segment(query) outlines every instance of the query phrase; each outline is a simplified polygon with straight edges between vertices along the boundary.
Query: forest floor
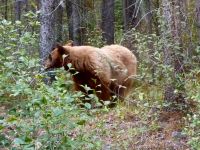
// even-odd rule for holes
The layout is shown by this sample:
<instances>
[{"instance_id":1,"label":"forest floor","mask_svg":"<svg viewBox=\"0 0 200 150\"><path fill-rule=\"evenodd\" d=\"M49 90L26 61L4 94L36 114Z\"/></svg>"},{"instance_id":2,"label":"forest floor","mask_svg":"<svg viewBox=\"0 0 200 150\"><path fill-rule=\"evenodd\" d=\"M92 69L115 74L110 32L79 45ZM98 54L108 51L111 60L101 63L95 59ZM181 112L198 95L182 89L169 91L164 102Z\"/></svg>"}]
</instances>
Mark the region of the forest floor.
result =
<instances>
[{"instance_id":1,"label":"forest floor","mask_svg":"<svg viewBox=\"0 0 200 150\"><path fill-rule=\"evenodd\" d=\"M103 145L102 150L121 150L125 149L132 150L189 150L189 147L187 143L188 137L183 133L184 123L185 122L184 118L185 114L180 111L172 111L168 112L161 110L152 110L147 114L148 118L139 118L137 114L132 113L126 106L122 106L119 111L119 107L112 109L105 113L94 114L96 117L89 123L85 127L82 132L84 132L94 138L101 141ZM76 133L72 134L76 136Z\"/></svg>"},{"instance_id":2,"label":"forest floor","mask_svg":"<svg viewBox=\"0 0 200 150\"><path fill-rule=\"evenodd\" d=\"M94 142L95 141L101 141L103 150L122 150L124 149L133 150L189 150L189 146L187 145L188 137L183 133L184 123L184 113L177 111L172 111L168 112L161 110L151 110L147 115L146 113L147 118L140 118L138 114L134 114L127 106L116 106L118 107L105 111L98 110L91 113L94 117L91 121L85 124L85 126L75 130L71 134L72 138L76 138L80 133L83 134L88 135L89 138L95 138ZM0 116L5 116L7 107L4 106L0 106Z\"/></svg>"},{"instance_id":3,"label":"forest floor","mask_svg":"<svg viewBox=\"0 0 200 150\"><path fill-rule=\"evenodd\" d=\"M0 103L0 116L6 116L6 110L9 108L5 105L1 105Z\"/></svg>"}]
</instances>

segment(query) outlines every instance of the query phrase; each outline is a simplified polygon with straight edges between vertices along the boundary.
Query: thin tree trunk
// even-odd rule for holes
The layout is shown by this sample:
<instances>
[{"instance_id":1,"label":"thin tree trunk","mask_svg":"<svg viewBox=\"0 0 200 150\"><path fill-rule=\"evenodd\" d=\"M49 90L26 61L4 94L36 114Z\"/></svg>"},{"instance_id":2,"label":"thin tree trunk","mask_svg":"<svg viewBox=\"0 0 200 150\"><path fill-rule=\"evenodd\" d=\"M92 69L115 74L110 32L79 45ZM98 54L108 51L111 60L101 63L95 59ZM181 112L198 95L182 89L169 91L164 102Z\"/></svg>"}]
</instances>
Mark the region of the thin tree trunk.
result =
<instances>
[{"instance_id":1,"label":"thin tree trunk","mask_svg":"<svg viewBox=\"0 0 200 150\"><path fill-rule=\"evenodd\" d=\"M9 1L5 0L5 4L4 2L5 6L4 17L7 21L8 17L8 2Z\"/></svg>"},{"instance_id":2,"label":"thin tree trunk","mask_svg":"<svg viewBox=\"0 0 200 150\"><path fill-rule=\"evenodd\" d=\"M81 26L81 11L79 7L80 5L80 0L74 0L72 6L72 20L70 20L74 23L72 24L73 28L73 32L72 30L73 34L73 40L75 45L82 45L81 38L81 32L80 34Z\"/></svg>"},{"instance_id":3,"label":"thin tree trunk","mask_svg":"<svg viewBox=\"0 0 200 150\"><path fill-rule=\"evenodd\" d=\"M59 5L57 10L56 11L56 41L58 42L62 42L62 38L63 28L63 5L59 0L57 5Z\"/></svg>"},{"instance_id":4,"label":"thin tree trunk","mask_svg":"<svg viewBox=\"0 0 200 150\"><path fill-rule=\"evenodd\" d=\"M136 49L134 42L135 44L135 39L133 35L135 31L131 29L135 28L138 23L141 11L140 8L140 2L142 2L143 1L133 0L122 0L123 18L123 26L125 33L124 38L122 42L123 45L132 50L133 50L136 55L136 56L139 61L139 53L137 51L137 47Z\"/></svg>"},{"instance_id":5,"label":"thin tree trunk","mask_svg":"<svg viewBox=\"0 0 200 150\"><path fill-rule=\"evenodd\" d=\"M15 22L17 20L21 20L21 1L19 0L15 0Z\"/></svg>"},{"instance_id":6,"label":"thin tree trunk","mask_svg":"<svg viewBox=\"0 0 200 150\"><path fill-rule=\"evenodd\" d=\"M55 22L54 11L55 1L57 0L41 0L41 11L40 20L41 24L40 33L40 54L41 64L43 65L45 59L51 51L54 45L55 41L55 34L54 30Z\"/></svg>"},{"instance_id":7,"label":"thin tree trunk","mask_svg":"<svg viewBox=\"0 0 200 150\"><path fill-rule=\"evenodd\" d=\"M107 45L108 44L113 44L114 42L114 0L103 0L102 3L102 23L101 28L102 26L102 31L103 33L102 32L103 41L105 41Z\"/></svg>"},{"instance_id":8,"label":"thin tree trunk","mask_svg":"<svg viewBox=\"0 0 200 150\"><path fill-rule=\"evenodd\" d=\"M24 12L28 12L29 8L28 10L28 0L15 0L15 22L17 20L21 20L21 16L23 12L24 10Z\"/></svg>"},{"instance_id":9,"label":"thin tree trunk","mask_svg":"<svg viewBox=\"0 0 200 150\"><path fill-rule=\"evenodd\" d=\"M151 0L146 0L144 1L145 7L145 16L146 14L145 20L148 28L147 29L148 34L152 34L153 27L152 22L152 17L153 19L152 12L152 5Z\"/></svg>"},{"instance_id":10,"label":"thin tree trunk","mask_svg":"<svg viewBox=\"0 0 200 150\"><path fill-rule=\"evenodd\" d=\"M153 16L153 20L155 20L153 22L156 34L158 37L160 35L159 24L159 19L160 15L159 17L157 14ZM153 6L154 6L154 9L158 10L160 8L160 4L159 0L156 0L156 1Z\"/></svg>"},{"instance_id":11,"label":"thin tree trunk","mask_svg":"<svg viewBox=\"0 0 200 150\"><path fill-rule=\"evenodd\" d=\"M23 0L23 4L25 7L24 6L24 11L27 12L29 11L29 4L28 6L29 2L28 0Z\"/></svg>"},{"instance_id":12,"label":"thin tree trunk","mask_svg":"<svg viewBox=\"0 0 200 150\"><path fill-rule=\"evenodd\" d=\"M72 14L72 2L70 0L66 0L66 7L67 11L68 25L69 36L69 40L73 40L73 29Z\"/></svg>"},{"instance_id":13,"label":"thin tree trunk","mask_svg":"<svg viewBox=\"0 0 200 150\"><path fill-rule=\"evenodd\" d=\"M85 28L81 25L83 25L83 13L84 13L83 9L83 5L82 0L78 0L70 1L72 0L67 0L66 4L67 8L68 25L69 33L69 39L72 40L73 40L74 45L83 45L84 41L84 34L83 30Z\"/></svg>"},{"instance_id":14,"label":"thin tree trunk","mask_svg":"<svg viewBox=\"0 0 200 150\"><path fill-rule=\"evenodd\" d=\"M136 26L138 22L138 19L140 10L139 6L140 7L139 5L140 1L134 0L122 0L123 8L123 17L124 27L125 31L130 29Z\"/></svg>"},{"instance_id":15,"label":"thin tree trunk","mask_svg":"<svg viewBox=\"0 0 200 150\"><path fill-rule=\"evenodd\" d=\"M181 27L181 10L180 10L182 3L178 0L172 0L170 1L166 0L162 0L164 17L165 17L167 28L168 31L170 31L172 41L174 45L173 48L168 45L167 40L166 43L164 46L164 64L167 66L169 66L174 69L171 75L172 80L173 82L169 84L166 85L164 99L166 100L164 101L173 102L177 97L177 96L174 92L175 88L177 88L177 81L176 77L180 75L183 71L183 59L181 56L182 48ZM175 49L174 47L178 47L178 49Z\"/></svg>"},{"instance_id":16,"label":"thin tree trunk","mask_svg":"<svg viewBox=\"0 0 200 150\"><path fill-rule=\"evenodd\" d=\"M164 0L162 1L163 3L163 9L164 9L163 11L164 15L167 25L167 30L172 31L173 31L173 20L171 6L170 2L167 1L169 0ZM170 67L173 68L174 64L173 59L173 55L172 48L171 50L167 44L169 43L167 41L164 46L164 65L165 63L166 67ZM169 102L173 102L175 95L174 97L174 92L175 88L173 84L174 83L166 84L165 87L164 100ZM170 73L170 77L173 78L172 75L174 73ZM168 35L164 36L167 37L167 36Z\"/></svg>"},{"instance_id":17,"label":"thin tree trunk","mask_svg":"<svg viewBox=\"0 0 200 150\"><path fill-rule=\"evenodd\" d=\"M199 38L199 41L200 41L200 0L196 0L196 25L198 29L198 38ZM199 43L200 43L200 42Z\"/></svg>"},{"instance_id":18,"label":"thin tree trunk","mask_svg":"<svg viewBox=\"0 0 200 150\"><path fill-rule=\"evenodd\" d=\"M41 3L40 0L36 0L36 10L37 12L40 8Z\"/></svg>"},{"instance_id":19,"label":"thin tree trunk","mask_svg":"<svg viewBox=\"0 0 200 150\"><path fill-rule=\"evenodd\" d=\"M144 7L145 13L144 15L146 16L145 19L147 31L148 34L152 34L153 32L153 23L152 18L153 20L152 9L152 4L151 0L145 0L144 3ZM153 44L151 41L149 44L148 42L149 53L151 61L151 71L152 75L153 83L155 83L155 69L156 69L154 64L155 62L155 60L154 55L155 51L152 44Z\"/></svg>"}]
</instances>

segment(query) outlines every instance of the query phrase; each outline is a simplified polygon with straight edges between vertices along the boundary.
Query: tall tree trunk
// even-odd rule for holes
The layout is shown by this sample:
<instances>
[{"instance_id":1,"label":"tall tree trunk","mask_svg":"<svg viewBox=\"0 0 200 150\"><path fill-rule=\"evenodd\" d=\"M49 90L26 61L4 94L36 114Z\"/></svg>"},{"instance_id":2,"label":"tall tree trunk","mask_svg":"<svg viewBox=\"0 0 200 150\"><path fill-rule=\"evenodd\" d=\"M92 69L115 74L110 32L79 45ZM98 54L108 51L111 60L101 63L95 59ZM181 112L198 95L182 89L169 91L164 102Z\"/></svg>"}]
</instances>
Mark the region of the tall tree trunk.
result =
<instances>
[{"instance_id":1,"label":"tall tree trunk","mask_svg":"<svg viewBox=\"0 0 200 150\"><path fill-rule=\"evenodd\" d=\"M23 10L26 12L28 11L28 0L15 0L15 20L21 20L21 17Z\"/></svg>"},{"instance_id":2,"label":"tall tree trunk","mask_svg":"<svg viewBox=\"0 0 200 150\"><path fill-rule=\"evenodd\" d=\"M66 1L67 11L68 23L69 35L69 39L72 40L73 40L74 45L83 45L84 41L84 35L83 28L84 30L83 23L83 18L84 14L83 7L83 0L78 0L70 1L72 0L68 0Z\"/></svg>"},{"instance_id":3,"label":"tall tree trunk","mask_svg":"<svg viewBox=\"0 0 200 150\"><path fill-rule=\"evenodd\" d=\"M196 5L195 3L196 7L196 25L198 29L198 37L200 42L200 4L200 0L196 0ZM199 45L200 43L199 41Z\"/></svg>"},{"instance_id":4,"label":"tall tree trunk","mask_svg":"<svg viewBox=\"0 0 200 150\"><path fill-rule=\"evenodd\" d=\"M29 10L29 4L28 6L29 2L28 0L23 0L24 10L26 12L30 11Z\"/></svg>"},{"instance_id":5,"label":"tall tree trunk","mask_svg":"<svg viewBox=\"0 0 200 150\"><path fill-rule=\"evenodd\" d=\"M81 27L81 12L80 7L81 3L80 0L74 0L72 6L72 17L71 15L72 19L71 20L73 24L72 23L73 29L73 40L75 45L82 45L81 32L80 33Z\"/></svg>"},{"instance_id":6,"label":"tall tree trunk","mask_svg":"<svg viewBox=\"0 0 200 150\"><path fill-rule=\"evenodd\" d=\"M152 22L152 17L153 19L152 14L152 5L151 0L145 0L144 2L145 12L146 18L145 16L145 21L147 25L147 30L148 34L152 34L153 27Z\"/></svg>"},{"instance_id":7,"label":"tall tree trunk","mask_svg":"<svg viewBox=\"0 0 200 150\"><path fill-rule=\"evenodd\" d=\"M21 20L21 1L19 0L15 0L15 20Z\"/></svg>"},{"instance_id":8,"label":"tall tree trunk","mask_svg":"<svg viewBox=\"0 0 200 150\"><path fill-rule=\"evenodd\" d=\"M114 17L115 19L114 14L114 2L115 4L114 0L103 0L102 3L102 23L101 28L102 26L102 30L103 34L102 32L103 41L107 42L105 43L108 44L113 44L114 42Z\"/></svg>"},{"instance_id":9,"label":"tall tree trunk","mask_svg":"<svg viewBox=\"0 0 200 150\"><path fill-rule=\"evenodd\" d=\"M176 99L178 95L175 94L174 91L177 87L176 85L177 81L176 77L180 75L183 71L183 58L181 57L182 47L182 41L181 32L182 34L181 25L181 11L180 9L182 4L183 3L178 0L169 0L171 1L166 0L162 0L163 10L163 12L165 19L167 27L167 31L169 31L172 39L173 44L174 44L173 48L169 46L168 45L167 40L166 43L164 46L164 64L167 66L169 66L174 69L171 75L172 79L173 82L169 84L166 85L164 99L166 100L164 101L172 102ZM177 47L178 47L178 49L174 48Z\"/></svg>"},{"instance_id":10,"label":"tall tree trunk","mask_svg":"<svg viewBox=\"0 0 200 150\"><path fill-rule=\"evenodd\" d=\"M56 41L58 42L62 42L63 27L63 5L62 1L60 2L59 0L57 5L59 5L56 11Z\"/></svg>"},{"instance_id":11,"label":"tall tree trunk","mask_svg":"<svg viewBox=\"0 0 200 150\"><path fill-rule=\"evenodd\" d=\"M69 36L69 40L73 40L73 29L72 14L72 2L70 0L66 0L66 7L67 11L68 25Z\"/></svg>"},{"instance_id":12,"label":"tall tree trunk","mask_svg":"<svg viewBox=\"0 0 200 150\"><path fill-rule=\"evenodd\" d=\"M144 2L144 6L143 4L145 14L144 15L146 16L145 19L147 31L148 34L152 34L153 32L153 23L152 19L153 21L152 8L152 4L151 0L145 0ZM155 51L153 47L153 43L151 41L149 44L148 42L149 53L151 64L151 68L153 83L155 83L155 69L156 69L154 64L155 62L155 60L154 55Z\"/></svg>"},{"instance_id":13,"label":"tall tree trunk","mask_svg":"<svg viewBox=\"0 0 200 150\"><path fill-rule=\"evenodd\" d=\"M159 17L157 14L153 16L153 20L155 20L153 22L156 34L158 37L160 35L159 24ZM153 3L154 9L158 10L160 7L160 2L159 1L161 0L157 0Z\"/></svg>"},{"instance_id":14,"label":"tall tree trunk","mask_svg":"<svg viewBox=\"0 0 200 150\"><path fill-rule=\"evenodd\" d=\"M40 8L41 3L40 0L36 0L36 10L37 12Z\"/></svg>"},{"instance_id":15,"label":"tall tree trunk","mask_svg":"<svg viewBox=\"0 0 200 150\"><path fill-rule=\"evenodd\" d=\"M4 14L4 19L6 19L7 21L8 17L8 0L5 0L4 3L5 7Z\"/></svg>"},{"instance_id":16,"label":"tall tree trunk","mask_svg":"<svg viewBox=\"0 0 200 150\"><path fill-rule=\"evenodd\" d=\"M55 4L56 0L41 0L41 11L40 20L41 24L40 33L40 54L41 64L43 65L45 59L51 51L54 45L55 41L55 31L54 33L55 19L54 14Z\"/></svg>"},{"instance_id":17,"label":"tall tree trunk","mask_svg":"<svg viewBox=\"0 0 200 150\"><path fill-rule=\"evenodd\" d=\"M130 29L136 26L138 22L138 17L140 9L139 6L139 1L135 0L122 0L123 8L123 17L124 27L125 31Z\"/></svg>"},{"instance_id":18,"label":"tall tree trunk","mask_svg":"<svg viewBox=\"0 0 200 150\"><path fill-rule=\"evenodd\" d=\"M122 0L122 4L123 18L123 27L125 32L124 37L122 43L123 45L132 50L133 50L136 55L136 56L139 60L139 53L137 51L137 47L136 49L134 42L135 44L135 39L133 35L135 31L131 29L135 28L138 23L141 11L140 8L140 3L143 1L133 0ZM127 32L128 31L130 32Z\"/></svg>"}]
</instances>

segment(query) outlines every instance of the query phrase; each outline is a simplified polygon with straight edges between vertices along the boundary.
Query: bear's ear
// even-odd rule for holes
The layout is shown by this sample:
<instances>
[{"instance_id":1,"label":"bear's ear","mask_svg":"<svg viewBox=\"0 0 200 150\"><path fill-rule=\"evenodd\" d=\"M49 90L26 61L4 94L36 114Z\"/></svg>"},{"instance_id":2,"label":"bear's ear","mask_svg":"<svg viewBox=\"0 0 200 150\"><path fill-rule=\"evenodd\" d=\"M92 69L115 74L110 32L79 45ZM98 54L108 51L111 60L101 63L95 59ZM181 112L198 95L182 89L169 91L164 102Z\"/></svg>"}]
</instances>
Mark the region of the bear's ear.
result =
<instances>
[{"instance_id":1,"label":"bear's ear","mask_svg":"<svg viewBox=\"0 0 200 150\"><path fill-rule=\"evenodd\" d=\"M74 44L72 40L70 40L66 42L65 46L74 46Z\"/></svg>"},{"instance_id":2,"label":"bear's ear","mask_svg":"<svg viewBox=\"0 0 200 150\"><path fill-rule=\"evenodd\" d=\"M65 48L58 43L56 45L57 49L58 47L58 52L62 55L66 53L66 52Z\"/></svg>"}]
</instances>

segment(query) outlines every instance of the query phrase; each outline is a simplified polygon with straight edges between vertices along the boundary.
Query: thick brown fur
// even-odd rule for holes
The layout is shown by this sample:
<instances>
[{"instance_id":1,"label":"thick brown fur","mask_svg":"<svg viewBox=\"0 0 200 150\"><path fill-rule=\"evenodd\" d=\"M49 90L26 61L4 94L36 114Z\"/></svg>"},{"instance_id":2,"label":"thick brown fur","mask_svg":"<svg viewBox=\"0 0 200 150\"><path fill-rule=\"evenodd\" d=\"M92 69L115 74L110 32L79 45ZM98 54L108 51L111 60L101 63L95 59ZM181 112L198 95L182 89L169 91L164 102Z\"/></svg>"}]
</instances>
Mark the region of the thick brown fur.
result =
<instances>
[{"instance_id":1,"label":"thick brown fur","mask_svg":"<svg viewBox=\"0 0 200 150\"><path fill-rule=\"evenodd\" d=\"M133 83L133 77L136 73L137 62L136 58L131 51L124 47L119 45L114 45L106 46L100 49L95 47L89 46L72 46L72 44L67 44L63 46L58 45L51 53L45 64L46 69L53 68L58 68L64 66L67 71L69 69L67 64L71 63L73 68L79 73L73 75L73 78L75 89L87 93L81 85L86 85L95 90L98 97L102 100L109 100L114 95L121 99L124 99L128 92L131 88ZM62 57L65 56L65 58Z\"/></svg>"}]
</instances>

